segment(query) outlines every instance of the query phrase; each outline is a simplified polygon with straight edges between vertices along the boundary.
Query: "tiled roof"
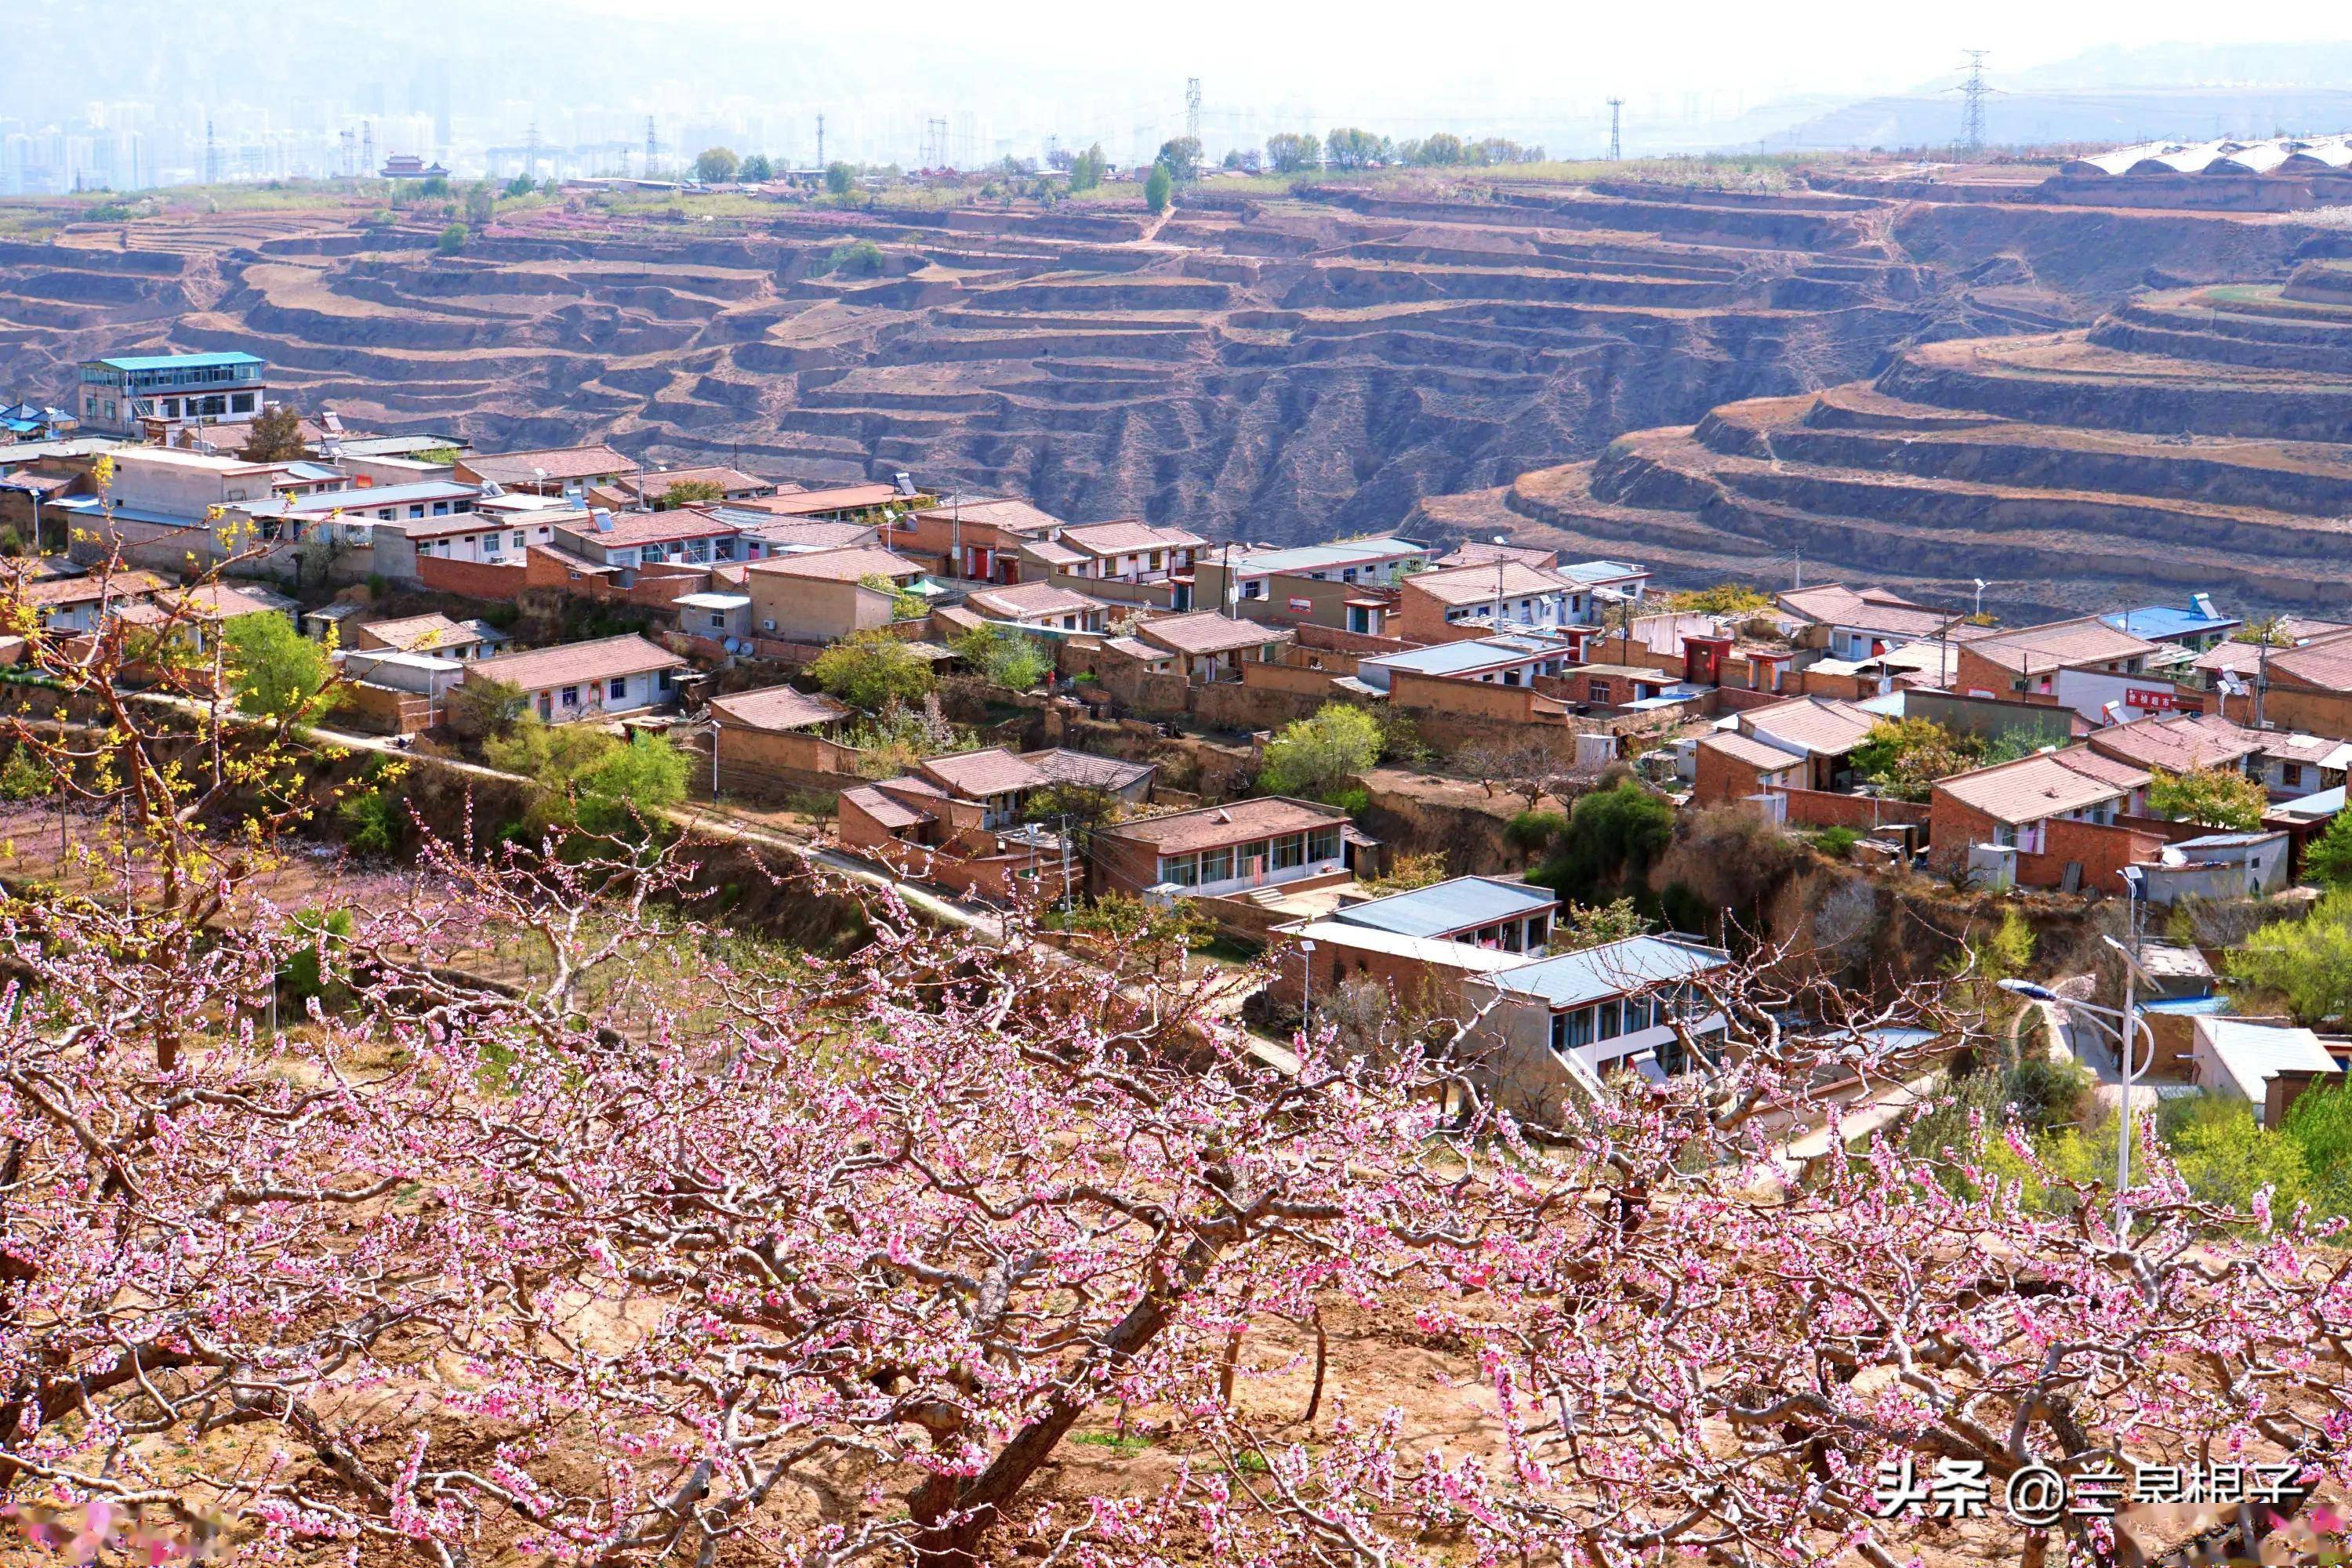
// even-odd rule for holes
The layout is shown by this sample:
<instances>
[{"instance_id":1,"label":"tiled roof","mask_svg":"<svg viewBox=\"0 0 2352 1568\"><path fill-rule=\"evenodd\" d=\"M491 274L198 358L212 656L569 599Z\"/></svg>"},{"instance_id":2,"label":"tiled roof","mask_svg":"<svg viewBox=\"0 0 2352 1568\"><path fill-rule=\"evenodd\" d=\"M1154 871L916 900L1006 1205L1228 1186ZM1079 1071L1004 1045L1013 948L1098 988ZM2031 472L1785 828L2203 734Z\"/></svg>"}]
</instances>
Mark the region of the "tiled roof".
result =
<instances>
[{"instance_id":1,"label":"tiled roof","mask_svg":"<svg viewBox=\"0 0 2352 1568\"><path fill-rule=\"evenodd\" d=\"M806 517L821 512L842 510L863 510L882 505L897 498L898 492L892 485L879 482L808 490L790 490L772 496L742 499L729 504L761 510L782 518Z\"/></svg>"},{"instance_id":2,"label":"tiled roof","mask_svg":"<svg viewBox=\"0 0 2352 1568\"><path fill-rule=\"evenodd\" d=\"M1839 756L1861 745L1883 717L1851 702L1809 696L1746 711L1738 717L1742 731L1750 734L1762 732L1785 741L1812 755Z\"/></svg>"},{"instance_id":3,"label":"tiled roof","mask_svg":"<svg viewBox=\"0 0 2352 1568\"><path fill-rule=\"evenodd\" d=\"M1175 855L1343 824L1349 820L1345 811L1285 797L1252 797L1225 805L1097 827L1096 836L1152 846L1162 855Z\"/></svg>"},{"instance_id":4,"label":"tiled roof","mask_svg":"<svg viewBox=\"0 0 2352 1568\"><path fill-rule=\"evenodd\" d=\"M1074 614L1083 615L1104 608L1102 602L1087 595L1045 583L1031 583L970 592L965 602L992 619L1021 621L1041 616Z\"/></svg>"},{"instance_id":5,"label":"tiled roof","mask_svg":"<svg viewBox=\"0 0 2352 1568\"><path fill-rule=\"evenodd\" d=\"M709 706L715 711L748 728L768 731L791 731L833 721L847 716L852 710L830 696L805 693L787 685L714 698Z\"/></svg>"},{"instance_id":6,"label":"tiled roof","mask_svg":"<svg viewBox=\"0 0 2352 1568\"><path fill-rule=\"evenodd\" d=\"M2273 649L2268 662L2268 677L2274 684L2284 679L2296 684L2331 691L2352 691L2352 633L2331 634L2295 648Z\"/></svg>"},{"instance_id":7,"label":"tiled roof","mask_svg":"<svg viewBox=\"0 0 2352 1568\"><path fill-rule=\"evenodd\" d=\"M931 521L990 527L1011 533L1046 532L1063 529L1064 521L1024 500L1010 499L965 500L958 504L936 506L914 515Z\"/></svg>"},{"instance_id":8,"label":"tiled roof","mask_svg":"<svg viewBox=\"0 0 2352 1568\"><path fill-rule=\"evenodd\" d=\"M920 568L913 563L874 545L842 548L782 555L749 563L745 570L751 574L850 582L878 574L896 581L919 575Z\"/></svg>"},{"instance_id":9,"label":"tiled roof","mask_svg":"<svg viewBox=\"0 0 2352 1568\"><path fill-rule=\"evenodd\" d=\"M1713 751L1767 774L1781 772L1801 765L1804 758L1756 739L1732 731L1720 731L1705 736L1698 743L1701 749Z\"/></svg>"},{"instance_id":10,"label":"tiled roof","mask_svg":"<svg viewBox=\"0 0 2352 1568\"><path fill-rule=\"evenodd\" d=\"M2140 788L2150 782L2150 773L2125 759L2110 757L2091 750L2085 745L2077 742L2049 753L2076 771L2126 790Z\"/></svg>"},{"instance_id":11,"label":"tiled roof","mask_svg":"<svg viewBox=\"0 0 2352 1568\"><path fill-rule=\"evenodd\" d=\"M1145 662L1156 662L1172 657L1170 649L1155 647L1133 637L1114 637L1105 640L1103 646L1106 649L1128 658Z\"/></svg>"},{"instance_id":12,"label":"tiled roof","mask_svg":"<svg viewBox=\"0 0 2352 1568\"><path fill-rule=\"evenodd\" d=\"M1021 554L1050 567L1064 568L1077 565L1088 559L1084 553L1048 539L1037 538L1020 540L1018 548Z\"/></svg>"},{"instance_id":13,"label":"tiled roof","mask_svg":"<svg viewBox=\"0 0 2352 1568\"><path fill-rule=\"evenodd\" d=\"M1283 549L1251 548L1236 555L1231 563L1236 576L1342 570L1350 565L1379 564L1426 554L1426 547L1416 542L1393 536L1382 535Z\"/></svg>"},{"instance_id":14,"label":"tiled roof","mask_svg":"<svg viewBox=\"0 0 2352 1568\"><path fill-rule=\"evenodd\" d=\"M1813 623L1906 637L1935 635L1955 617L1951 615L1916 605L1883 589L1854 590L1841 584L1825 584L1815 587L1785 591L1774 595L1780 606Z\"/></svg>"},{"instance_id":15,"label":"tiled roof","mask_svg":"<svg viewBox=\"0 0 2352 1568\"><path fill-rule=\"evenodd\" d=\"M202 584L184 590L166 591L158 597L168 598L193 616L204 620L223 621L252 614L284 613L295 602L265 587L241 588L221 583Z\"/></svg>"},{"instance_id":16,"label":"tiled roof","mask_svg":"<svg viewBox=\"0 0 2352 1568\"><path fill-rule=\"evenodd\" d=\"M687 660L634 634L499 656L469 665L467 678L510 681L527 691L686 666Z\"/></svg>"},{"instance_id":17,"label":"tiled roof","mask_svg":"<svg viewBox=\"0 0 2352 1568\"><path fill-rule=\"evenodd\" d=\"M1064 528L1060 541L1075 548L1099 556L1206 545L1205 540L1184 530L1154 526L1136 521L1114 521Z\"/></svg>"},{"instance_id":18,"label":"tiled roof","mask_svg":"<svg viewBox=\"0 0 2352 1568\"><path fill-rule=\"evenodd\" d=\"M877 532L870 524L792 519L752 521L740 506L730 502L727 506L710 508L711 514L740 526L746 536L764 541L771 550L809 552L872 543Z\"/></svg>"},{"instance_id":19,"label":"tiled roof","mask_svg":"<svg viewBox=\"0 0 2352 1568\"><path fill-rule=\"evenodd\" d=\"M555 525L558 531L599 548L622 549L689 540L736 536L740 528L689 507L667 511L605 513L611 523L609 529L598 528L596 516Z\"/></svg>"},{"instance_id":20,"label":"tiled roof","mask_svg":"<svg viewBox=\"0 0 2352 1568\"><path fill-rule=\"evenodd\" d=\"M761 488L770 482L723 464L648 472L618 481L618 489L653 500L664 497L675 485L689 482L716 484L723 491Z\"/></svg>"},{"instance_id":21,"label":"tiled roof","mask_svg":"<svg viewBox=\"0 0 2352 1568\"><path fill-rule=\"evenodd\" d=\"M2155 644L2116 628L2096 616L2087 617L2006 631L1975 639L1968 645L1970 651L2005 669L2022 675L2147 657L2158 650Z\"/></svg>"},{"instance_id":22,"label":"tiled roof","mask_svg":"<svg viewBox=\"0 0 2352 1568\"><path fill-rule=\"evenodd\" d=\"M641 465L608 446L600 443L574 447L466 456L459 460L462 467L483 481L509 485L524 485L639 473Z\"/></svg>"},{"instance_id":23,"label":"tiled roof","mask_svg":"<svg viewBox=\"0 0 2352 1568\"><path fill-rule=\"evenodd\" d=\"M1507 599L1563 592L1574 586L1551 573L1514 562L1504 562L1498 567L1494 563L1418 574L1401 580L1403 591L1423 594L1447 606L1490 604L1498 597Z\"/></svg>"},{"instance_id":24,"label":"tiled roof","mask_svg":"<svg viewBox=\"0 0 2352 1568\"><path fill-rule=\"evenodd\" d=\"M134 570L69 577L53 576L18 581L11 574L0 574L0 593L16 599L28 607L42 608L97 602L103 598L135 597L151 594L166 586L164 580L152 573Z\"/></svg>"},{"instance_id":25,"label":"tiled roof","mask_svg":"<svg viewBox=\"0 0 2352 1568\"><path fill-rule=\"evenodd\" d=\"M483 640L479 635L438 612L407 617L363 624L360 628L382 646L407 652L425 652L446 647L472 646Z\"/></svg>"},{"instance_id":26,"label":"tiled roof","mask_svg":"<svg viewBox=\"0 0 2352 1568\"><path fill-rule=\"evenodd\" d=\"M1114 791L1129 787L1138 780L1157 772L1155 764L1058 748L1050 748L1022 753L1022 759L1053 783Z\"/></svg>"},{"instance_id":27,"label":"tiled roof","mask_svg":"<svg viewBox=\"0 0 2352 1568\"><path fill-rule=\"evenodd\" d=\"M917 764L919 772L962 799L974 800L1045 786L1051 782L1044 773L1013 752L1000 747L964 753L929 758Z\"/></svg>"},{"instance_id":28,"label":"tiled roof","mask_svg":"<svg viewBox=\"0 0 2352 1568\"><path fill-rule=\"evenodd\" d=\"M1241 619L1230 619L1211 610L1160 617L1143 622L1137 631L1143 640L1183 653L1204 655L1294 639L1291 629L1269 626Z\"/></svg>"},{"instance_id":29,"label":"tiled roof","mask_svg":"<svg viewBox=\"0 0 2352 1568\"><path fill-rule=\"evenodd\" d=\"M2039 753L2033 756L1942 780L1933 787L2004 824L2021 825L2124 797L2128 788L2097 776L2065 753Z\"/></svg>"},{"instance_id":30,"label":"tiled roof","mask_svg":"<svg viewBox=\"0 0 2352 1568\"><path fill-rule=\"evenodd\" d=\"M2263 751L2264 737L2218 716L2176 716L2145 719L2094 731L2085 742L2093 751L2149 769L2160 768L2176 773L2233 763Z\"/></svg>"},{"instance_id":31,"label":"tiled roof","mask_svg":"<svg viewBox=\"0 0 2352 1568\"><path fill-rule=\"evenodd\" d=\"M841 792L839 798L845 804L855 805L885 828L899 829L914 826L929 819L929 815L916 810L890 797L873 785L859 785Z\"/></svg>"},{"instance_id":32,"label":"tiled roof","mask_svg":"<svg viewBox=\"0 0 2352 1568\"><path fill-rule=\"evenodd\" d=\"M1512 561L1538 569L1548 569L1558 565L1558 552L1531 546L1504 545L1471 541L1458 545L1432 563L1439 570L1482 564L1490 565L1497 559Z\"/></svg>"}]
</instances>

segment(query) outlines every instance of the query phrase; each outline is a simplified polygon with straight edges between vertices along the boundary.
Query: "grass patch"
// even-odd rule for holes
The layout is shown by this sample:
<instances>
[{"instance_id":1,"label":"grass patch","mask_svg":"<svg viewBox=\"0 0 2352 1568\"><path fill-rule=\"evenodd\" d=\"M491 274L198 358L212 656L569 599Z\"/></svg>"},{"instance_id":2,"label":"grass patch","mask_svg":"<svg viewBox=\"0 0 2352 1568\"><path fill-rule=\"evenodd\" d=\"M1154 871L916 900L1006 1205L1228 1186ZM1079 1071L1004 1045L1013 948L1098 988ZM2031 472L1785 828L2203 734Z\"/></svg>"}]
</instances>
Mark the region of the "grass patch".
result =
<instances>
[{"instance_id":1,"label":"grass patch","mask_svg":"<svg viewBox=\"0 0 2352 1568\"><path fill-rule=\"evenodd\" d=\"M1193 952L1205 958L1219 962L1235 964L1245 964L1255 961L1263 952L1263 945L1237 938L1228 933L1221 933L1206 943L1194 947Z\"/></svg>"},{"instance_id":2,"label":"grass patch","mask_svg":"<svg viewBox=\"0 0 2352 1568\"><path fill-rule=\"evenodd\" d=\"M1154 1439L1139 1434L1108 1432L1086 1432L1073 1435L1069 1440L1074 1443L1108 1449L1121 1458L1131 1458L1153 1447Z\"/></svg>"}]
</instances>

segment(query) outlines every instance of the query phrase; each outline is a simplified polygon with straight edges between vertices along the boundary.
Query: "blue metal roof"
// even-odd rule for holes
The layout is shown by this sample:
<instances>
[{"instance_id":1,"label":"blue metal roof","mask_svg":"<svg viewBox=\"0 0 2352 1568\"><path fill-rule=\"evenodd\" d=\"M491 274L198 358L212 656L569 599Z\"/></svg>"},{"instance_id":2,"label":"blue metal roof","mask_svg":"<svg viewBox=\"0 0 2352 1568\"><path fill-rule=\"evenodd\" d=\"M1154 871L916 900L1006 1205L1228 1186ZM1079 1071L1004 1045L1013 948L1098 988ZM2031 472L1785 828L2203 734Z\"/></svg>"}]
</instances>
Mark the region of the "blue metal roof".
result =
<instances>
[{"instance_id":1,"label":"blue metal roof","mask_svg":"<svg viewBox=\"0 0 2352 1568\"><path fill-rule=\"evenodd\" d=\"M2141 1002L2137 1005L2142 1012L2177 1016L2222 1016L2233 1011L2232 1004L2226 995L2206 994L2191 997Z\"/></svg>"},{"instance_id":2,"label":"blue metal roof","mask_svg":"<svg viewBox=\"0 0 2352 1568\"><path fill-rule=\"evenodd\" d=\"M1415 937L1433 937L1525 917L1558 904L1557 897L1550 889L1499 879L1466 877L1334 910L1329 918L1336 921Z\"/></svg>"},{"instance_id":3,"label":"blue metal roof","mask_svg":"<svg viewBox=\"0 0 2352 1568\"><path fill-rule=\"evenodd\" d=\"M2149 640L2162 640L2218 630L2241 625L2239 618L2208 614L2193 607L2145 606L2100 616L2103 623L2116 630Z\"/></svg>"},{"instance_id":4,"label":"blue metal roof","mask_svg":"<svg viewBox=\"0 0 2352 1568\"><path fill-rule=\"evenodd\" d=\"M1597 559L1561 565L1555 568L1560 574L1580 583L1603 582L1618 578L1646 575L1647 568L1635 563Z\"/></svg>"},{"instance_id":5,"label":"blue metal roof","mask_svg":"<svg viewBox=\"0 0 2352 1568\"><path fill-rule=\"evenodd\" d=\"M1636 992L1649 985L1700 974L1728 963L1727 952L1692 941L1659 936L1643 936L1623 939L1499 973L1494 982L1510 992L1535 997L1556 1010Z\"/></svg>"},{"instance_id":6,"label":"blue metal roof","mask_svg":"<svg viewBox=\"0 0 2352 1568\"><path fill-rule=\"evenodd\" d=\"M452 480L428 480L404 484L315 492L289 501L289 510L318 511L336 508L357 511L444 500L467 499L478 495L478 487Z\"/></svg>"},{"instance_id":7,"label":"blue metal roof","mask_svg":"<svg viewBox=\"0 0 2352 1568\"><path fill-rule=\"evenodd\" d=\"M240 352L102 358L94 362L115 369L132 372L174 368L191 368L250 364L258 365L267 363L257 356Z\"/></svg>"}]
</instances>

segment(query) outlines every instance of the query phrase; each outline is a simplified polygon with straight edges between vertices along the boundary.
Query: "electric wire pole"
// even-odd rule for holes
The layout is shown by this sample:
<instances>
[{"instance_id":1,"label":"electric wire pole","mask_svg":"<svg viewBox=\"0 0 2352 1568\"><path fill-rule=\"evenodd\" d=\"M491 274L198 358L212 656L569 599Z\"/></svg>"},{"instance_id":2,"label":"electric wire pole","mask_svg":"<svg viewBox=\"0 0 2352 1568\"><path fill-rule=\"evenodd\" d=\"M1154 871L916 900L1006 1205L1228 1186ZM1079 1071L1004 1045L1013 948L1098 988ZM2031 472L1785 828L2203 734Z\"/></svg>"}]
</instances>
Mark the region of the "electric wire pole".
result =
<instances>
[{"instance_id":1,"label":"electric wire pole","mask_svg":"<svg viewBox=\"0 0 2352 1568\"><path fill-rule=\"evenodd\" d=\"M1192 77L1187 79L1185 93L1187 136L1197 147L1199 143L1202 106L1202 78Z\"/></svg>"},{"instance_id":2,"label":"electric wire pole","mask_svg":"<svg viewBox=\"0 0 2352 1568\"><path fill-rule=\"evenodd\" d=\"M1611 130L1607 158L1609 162L1622 161L1622 108L1626 100L1618 97L1611 97L1607 101L1611 113Z\"/></svg>"}]
</instances>

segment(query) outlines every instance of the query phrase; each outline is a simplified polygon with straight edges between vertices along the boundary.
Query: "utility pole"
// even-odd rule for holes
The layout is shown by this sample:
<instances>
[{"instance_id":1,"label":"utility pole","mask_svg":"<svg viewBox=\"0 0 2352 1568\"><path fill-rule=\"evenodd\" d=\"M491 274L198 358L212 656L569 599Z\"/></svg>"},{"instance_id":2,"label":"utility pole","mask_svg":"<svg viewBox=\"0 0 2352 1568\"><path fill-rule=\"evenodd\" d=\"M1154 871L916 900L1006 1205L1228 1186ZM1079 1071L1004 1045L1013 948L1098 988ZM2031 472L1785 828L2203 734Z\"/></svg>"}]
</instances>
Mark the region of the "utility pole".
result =
<instances>
[{"instance_id":1,"label":"utility pole","mask_svg":"<svg viewBox=\"0 0 2352 1568\"><path fill-rule=\"evenodd\" d=\"M1622 160L1622 110L1625 100L1622 98L1613 96L1606 100L1611 112L1611 128L1607 161L1614 163Z\"/></svg>"},{"instance_id":2,"label":"utility pole","mask_svg":"<svg viewBox=\"0 0 2352 1568\"><path fill-rule=\"evenodd\" d=\"M1981 153L1985 144L1985 98L1994 91L1984 80L1983 63L1990 51L1983 49L1962 50L1967 61L1967 79L1954 89L1962 94L1964 102L1960 145L1966 152Z\"/></svg>"},{"instance_id":3,"label":"utility pole","mask_svg":"<svg viewBox=\"0 0 2352 1568\"><path fill-rule=\"evenodd\" d=\"M1197 146L1199 142L1202 99L1202 78L1192 77L1187 79L1185 93L1187 135Z\"/></svg>"}]
</instances>

